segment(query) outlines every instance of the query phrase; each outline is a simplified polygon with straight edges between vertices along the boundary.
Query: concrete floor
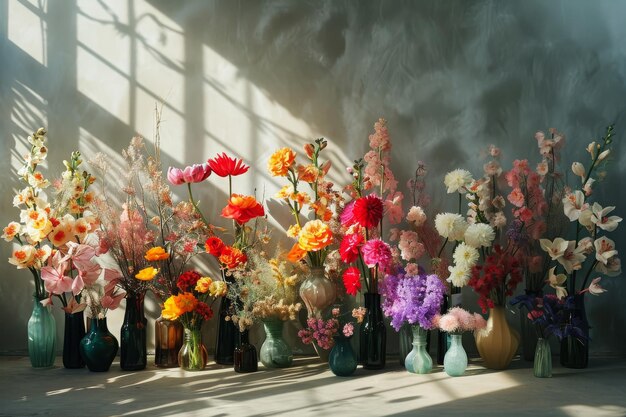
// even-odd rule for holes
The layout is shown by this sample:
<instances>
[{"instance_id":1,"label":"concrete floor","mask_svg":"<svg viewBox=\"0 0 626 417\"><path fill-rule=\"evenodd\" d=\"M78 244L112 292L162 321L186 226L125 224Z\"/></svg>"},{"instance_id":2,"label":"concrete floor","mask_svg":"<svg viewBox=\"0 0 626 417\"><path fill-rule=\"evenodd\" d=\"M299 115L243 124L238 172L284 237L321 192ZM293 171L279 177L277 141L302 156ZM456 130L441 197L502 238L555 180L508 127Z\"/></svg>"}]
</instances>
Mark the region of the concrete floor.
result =
<instances>
[{"instance_id":1,"label":"concrete floor","mask_svg":"<svg viewBox=\"0 0 626 417\"><path fill-rule=\"evenodd\" d=\"M299 357L291 368L278 370L261 370L252 374L236 374L231 368L210 364L204 372L185 372L178 369L158 369L152 366L140 372L122 372L116 362L108 373L92 373L85 369L65 370L59 357L55 368L42 370L31 368L28 357L0 357L0 416L90 416L278 416L384 416L626 416L626 358L591 358L589 369L573 370L560 367L556 358L552 379L534 379L530 363L515 360L507 371L490 371L473 361L464 377L450 378L438 366L429 375L414 375L406 372L393 361L382 371L357 370L353 377L345 378L336 377L317 359Z\"/></svg>"}]
</instances>

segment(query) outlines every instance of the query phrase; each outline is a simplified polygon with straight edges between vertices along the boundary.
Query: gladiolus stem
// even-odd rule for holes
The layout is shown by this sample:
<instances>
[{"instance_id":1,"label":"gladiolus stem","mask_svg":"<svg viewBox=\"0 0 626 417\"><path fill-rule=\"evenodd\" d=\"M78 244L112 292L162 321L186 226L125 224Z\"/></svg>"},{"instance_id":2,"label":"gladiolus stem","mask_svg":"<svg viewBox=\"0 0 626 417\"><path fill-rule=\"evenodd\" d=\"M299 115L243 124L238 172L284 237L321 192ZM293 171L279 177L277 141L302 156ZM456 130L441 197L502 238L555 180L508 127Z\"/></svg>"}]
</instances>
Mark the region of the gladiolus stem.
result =
<instances>
[{"instance_id":1,"label":"gladiolus stem","mask_svg":"<svg viewBox=\"0 0 626 417\"><path fill-rule=\"evenodd\" d=\"M200 216L205 225L209 226L209 223L204 216L197 205L193 197L191 186L191 183L187 183L189 196L190 201L196 211Z\"/></svg>"}]
</instances>

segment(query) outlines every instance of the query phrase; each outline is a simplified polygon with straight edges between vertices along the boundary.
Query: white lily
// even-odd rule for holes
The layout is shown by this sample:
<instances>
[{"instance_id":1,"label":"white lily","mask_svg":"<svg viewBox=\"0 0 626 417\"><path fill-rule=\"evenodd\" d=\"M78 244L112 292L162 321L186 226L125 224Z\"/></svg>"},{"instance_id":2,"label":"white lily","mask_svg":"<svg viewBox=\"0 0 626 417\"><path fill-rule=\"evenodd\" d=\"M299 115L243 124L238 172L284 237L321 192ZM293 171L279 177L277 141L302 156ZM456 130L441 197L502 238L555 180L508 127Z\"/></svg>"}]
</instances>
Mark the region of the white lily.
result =
<instances>
[{"instance_id":1,"label":"white lily","mask_svg":"<svg viewBox=\"0 0 626 417\"><path fill-rule=\"evenodd\" d=\"M600 262L596 265L595 270L610 277L617 276L621 274L621 260L616 256L614 256L608 260L606 265Z\"/></svg>"},{"instance_id":2,"label":"white lily","mask_svg":"<svg viewBox=\"0 0 626 417\"><path fill-rule=\"evenodd\" d=\"M601 279L601 277L596 277L598 278L593 279L588 288L588 292L593 295L598 295L607 291L603 288L602 288L599 282Z\"/></svg>"},{"instance_id":3,"label":"white lily","mask_svg":"<svg viewBox=\"0 0 626 417\"><path fill-rule=\"evenodd\" d=\"M603 237L596 239L594 243L594 246L596 250L596 260L605 265L607 265L609 259L613 257L619 253L615 248L615 243L610 239L604 236Z\"/></svg>"},{"instance_id":4,"label":"white lily","mask_svg":"<svg viewBox=\"0 0 626 417\"><path fill-rule=\"evenodd\" d=\"M556 290L556 296L560 299L568 295L566 288L562 284L567 280L567 276L565 274L561 274L555 275L554 271L556 267L552 267L549 271L547 282L550 286Z\"/></svg>"},{"instance_id":5,"label":"white lily","mask_svg":"<svg viewBox=\"0 0 626 417\"><path fill-rule=\"evenodd\" d=\"M564 214L568 217L570 221L575 221L579 219L582 211L586 206L584 203L584 195L582 191L577 190L572 193L567 194L562 200L564 209Z\"/></svg>"},{"instance_id":6,"label":"white lily","mask_svg":"<svg viewBox=\"0 0 626 417\"><path fill-rule=\"evenodd\" d=\"M567 249L564 252L563 256L556 259L565 269L568 274L576 270L582 269L582 263L585 261L586 257L583 252L583 248L575 246L575 241L569 241Z\"/></svg>"},{"instance_id":7,"label":"white lily","mask_svg":"<svg viewBox=\"0 0 626 417\"><path fill-rule=\"evenodd\" d=\"M598 227L604 230L609 232L614 230L618 227L618 223L622 221L622 217L614 216L607 217L607 214L613 211L616 208L613 206L609 206L602 208L598 203L594 203L592 207L592 214L589 220L594 223Z\"/></svg>"},{"instance_id":8,"label":"white lily","mask_svg":"<svg viewBox=\"0 0 626 417\"><path fill-rule=\"evenodd\" d=\"M540 244L542 249L548 253L552 260L556 260L564 255L565 251L568 247L569 242L563 239L564 238L556 237L553 242L548 239L540 239Z\"/></svg>"}]
</instances>

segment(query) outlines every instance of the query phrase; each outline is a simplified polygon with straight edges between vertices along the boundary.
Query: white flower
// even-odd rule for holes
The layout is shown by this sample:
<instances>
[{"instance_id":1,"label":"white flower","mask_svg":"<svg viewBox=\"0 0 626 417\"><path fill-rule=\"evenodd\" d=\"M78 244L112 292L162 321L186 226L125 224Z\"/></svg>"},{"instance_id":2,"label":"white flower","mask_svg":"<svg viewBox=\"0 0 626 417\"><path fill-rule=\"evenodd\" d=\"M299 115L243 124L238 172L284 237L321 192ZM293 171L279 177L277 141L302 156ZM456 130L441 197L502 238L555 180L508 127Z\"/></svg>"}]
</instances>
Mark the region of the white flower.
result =
<instances>
[{"instance_id":1,"label":"white flower","mask_svg":"<svg viewBox=\"0 0 626 417\"><path fill-rule=\"evenodd\" d=\"M423 225L427 219L427 217L424 211L421 207L417 206L412 206L406 216L407 221L411 223L416 227L419 227Z\"/></svg>"},{"instance_id":2,"label":"white flower","mask_svg":"<svg viewBox=\"0 0 626 417\"><path fill-rule=\"evenodd\" d=\"M595 225L591 219L591 218L593 214L592 210L589 208L584 208L580 213L578 220L581 225L585 227L588 231L593 231L595 227Z\"/></svg>"},{"instance_id":3,"label":"white flower","mask_svg":"<svg viewBox=\"0 0 626 417\"><path fill-rule=\"evenodd\" d=\"M566 275L562 274L555 275L554 272L556 267L554 267L549 270L549 275L547 281L550 286L556 290L556 294L559 299L568 295L567 291L563 285L562 285L567 279Z\"/></svg>"},{"instance_id":4,"label":"white flower","mask_svg":"<svg viewBox=\"0 0 626 417\"><path fill-rule=\"evenodd\" d=\"M607 214L614 210L615 208L614 206L610 206L603 208L598 203L594 203L592 207L592 214L589 220L598 227L604 230L609 232L614 230L618 227L618 223L622 221L622 217L614 216L607 217Z\"/></svg>"},{"instance_id":5,"label":"white flower","mask_svg":"<svg viewBox=\"0 0 626 417\"><path fill-rule=\"evenodd\" d=\"M438 213L435 219L435 227L440 235L451 240L462 240L466 229L467 229L468 225L461 215L453 213Z\"/></svg>"},{"instance_id":6,"label":"white flower","mask_svg":"<svg viewBox=\"0 0 626 417\"><path fill-rule=\"evenodd\" d=\"M588 255L592 253L594 249L593 239L590 237L586 237L582 239L578 242L578 247L583 254Z\"/></svg>"},{"instance_id":7,"label":"white flower","mask_svg":"<svg viewBox=\"0 0 626 417\"><path fill-rule=\"evenodd\" d=\"M444 179L444 183L447 188L447 193L455 193L453 192L465 193L465 188L473 181L471 173L469 171L461 169L455 169L445 175Z\"/></svg>"},{"instance_id":8,"label":"white flower","mask_svg":"<svg viewBox=\"0 0 626 417\"><path fill-rule=\"evenodd\" d=\"M586 206L584 203L584 196L583 191L577 190L572 193L567 194L563 199L564 214L568 217L570 221L575 221L579 219L582 209Z\"/></svg>"},{"instance_id":9,"label":"white flower","mask_svg":"<svg viewBox=\"0 0 626 417\"><path fill-rule=\"evenodd\" d=\"M491 226L487 224L483 223L478 223L469 225L465 232L464 237L465 243L475 248L478 248L482 246L487 247L491 246L492 241L495 237L495 232Z\"/></svg>"},{"instance_id":10,"label":"white flower","mask_svg":"<svg viewBox=\"0 0 626 417\"><path fill-rule=\"evenodd\" d=\"M595 270L599 272L608 276L616 276L621 274L621 260L616 256L614 256L608 260L606 265L600 262L596 264Z\"/></svg>"},{"instance_id":11,"label":"white flower","mask_svg":"<svg viewBox=\"0 0 626 417\"><path fill-rule=\"evenodd\" d=\"M589 144L586 149L587 149L588 153L589 152L592 159L594 158L596 146L596 142L594 141L590 143Z\"/></svg>"},{"instance_id":12,"label":"white flower","mask_svg":"<svg viewBox=\"0 0 626 417\"><path fill-rule=\"evenodd\" d=\"M588 288L588 292L593 295L598 295L607 291L603 288L602 288L599 282L601 279L601 277L597 277L593 279Z\"/></svg>"},{"instance_id":13,"label":"white flower","mask_svg":"<svg viewBox=\"0 0 626 417\"><path fill-rule=\"evenodd\" d=\"M470 270L457 265L453 266L449 266L448 268L450 275L446 281L453 283L452 284L457 287L462 287L466 285L470 278Z\"/></svg>"},{"instance_id":14,"label":"white flower","mask_svg":"<svg viewBox=\"0 0 626 417\"><path fill-rule=\"evenodd\" d=\"M582 269L582 264L586 258L581 247L575 247L575 241L569 241L568 246L564 253L562 257L558 258L557 260L565 269L568 274L576 270Z\"/></svg>"},{"instance_id":15,"label":"white flower","mask_svg":"<svg viewBox=\"0 0 626 417\"><path fill-rule=\"evenodd\" d=\"M7 261L11 264L15 265L18 269L22 269L30 267L35 263L36 258L35 258L37 250L34 246L30 245L25 245L18 248L12 252L12 257Z\"/></svg>"},{"instance_id":16,"label":"white flower","mask_svg":"<svg viewBox=\"0 0 626 417\"><path fill-rule=\"evenodd\" d=\"M503 228L506 225L507 221L506 217L502 211L498 211L494 216L492 220L493 226L499 229Z\"/></svg>"},{"instance_id":17,"label":"white flower","mask_svg":"<svg viewBox=\"0 0 626 417\"><path fill-rule=\"evenodd\" d=\"M572 170L574 174L580 177L584 181L585 175L586 177L586 172L584 167L582 163L578 162L574 162L572 165Z\"/></svg>"},{"instance_id":18,"label":"white flower","mask_svg":"<svg viewBox=\"0 0 626 417\"><path fill-rule=\"evenodd\" d=\"M595 182L595 179L591 178L589 178L583 187L583 191L584 191L586 196L587 196L591 195L592 191L592 187L594 182Z\"/></svg>"},{"instance_id":19,"label":"white flower","mask_svg":"<svg viewBox=\"0 0 626 417\"><path fill-rule=\"evenodd\" d=\"M557 237L552 241L545 239L540 239L540 245L542 249L548 253L552 260L556 260L561 257L562 257L564 253L568 246L568 241Z\"/></svg>"},{"instance_id":20,"label":"white flower","mask_svg":"<svg viewBox=\"0 0 626 417\"><path fill-rule=\"evenodd\" d=\"M603 160L609 155L610 151L608 148L607 150L606 150L602 152L598 155L598 161L602 161Z\"/></svg>"},{"instance_id":21,"label":"white flower","mask_svg":"<svg viewBox=\"0 0 626 417\"><path fill-rule=\"evenodd\" d=\"M469 269L475 265L479 258L479 253L477 249L463 242L458 245L454 251L453 256L454 261L456 265L465 269Z\"/></svg>"},{"instance_id":22,"label":"white flower","mask_svg":"<svg viewBox=\"0 0 626 417\"><path fill-rule=\"evenodd\" d=\"M618 254L618 252L615 248L615 243L610 239L604 236L603 237L596 239L594 243L594 246L596 250L596 260L600 262L606 266L609 260L609 259Z\"/></svg>"}]
</instances>

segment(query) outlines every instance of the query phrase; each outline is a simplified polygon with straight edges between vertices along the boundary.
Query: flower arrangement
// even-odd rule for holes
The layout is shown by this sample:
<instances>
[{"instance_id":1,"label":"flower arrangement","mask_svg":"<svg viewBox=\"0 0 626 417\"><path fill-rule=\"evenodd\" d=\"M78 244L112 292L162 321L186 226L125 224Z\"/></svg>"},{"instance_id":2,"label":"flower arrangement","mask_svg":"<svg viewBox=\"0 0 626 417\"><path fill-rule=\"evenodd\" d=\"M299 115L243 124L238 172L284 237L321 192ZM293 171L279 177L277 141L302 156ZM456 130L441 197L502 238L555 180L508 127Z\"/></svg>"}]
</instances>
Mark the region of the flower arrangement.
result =
<instances>
[{"instance_id":1,"label":"flower arrangement","mask_svg":"<svg viewBox=\"0 0 626 417\"><path fill-rule=\"evenodd\" d=\"M333 337L339 334L340 327L342 336L350 338L354 333L354 321L344 319L348 314L357 321L355 323L362 323L366 311L363 307L355 308L349 313L341 313L340 307L334 307L331 311L331 318L327 320L320 318L310 317L307 321L307 327L299 331L298 334L304 344L310 344L315 342L319 347L325 350L330 350L334 345L334 341Z\"/></svg>"},{"instance_id":2,"label":"flower arrangement","mask_svg":"<svg viewBox=\"0 0 626 417\"><path fill-rule=\"evenodd\" d=\"M532 300L522 299L514 300L517 302L523 302L528 310L527 317L535 326L538 337L546 339L552 334L560 340L570 336L582 341L586 341L589 337L582 329L584 325L581 318L576 316L572 316L569 312L574 309L574 301L572 297L561 298L557 295L551 294L547 294L542 297L537 297Z\"/></svg>"},{"instance_id":3,"label":"flower arrangement","mask_svg":"<svg viewBox=\"0 0 626 417\"><path fill-rule=\"evenodd\" d=\"M475 313L471 313L460 307L453 307L445 314L436 316L433 321L435 326L436 327L445 332L452 334L460 334L467 331L474 331L484 329L487 324L484 318L479 314Z\"/></svg>"},{"instance_id":4,"label":"flower arrangement","mask_svg":"<svg viewBox=\"0 0 626 417\"><path fill-rule=\"evenodd\" d=\"M281 148L272 154L268 162L268 170L273 177L286 177L290 184L282 187L275 197L284 201L291 211L296 223L289 228L286 235L297 240L288 254L288 259L297 262L306 258L311 267L323 267L329 252L329 247L334 241L334 237L328 222L333 218L332 206L337 206L340 201L340 196L333 188L333 184L325 179L331 167L330 161L320 162L320 154L327 146L327 141L321 138L304 146L305 153L308 160L306 165L296 163L296 153L290 148ZM312 219L303 224L302 215L305 208L312 214ZM307 183L311 194L298 188L301 183Z\"/></svg>"},{"instance_id":5,"label":"flower arrangement","mask_svg":"<svg viewBox=\"0 0 626 417\"><path fill-rule=\"evenodd\" d=\"M416 275L409 275L404 268L398 268L396 273L387 275L381 285L381 294L385 297L382 308L385 315L391 319L391 324L398 332L404 323L419 325L422 329L429 330L434 328L433 319L439 314L446 288L440 279L434 274L427 275L421 267Z\"/></svg>"}]
</instances>

